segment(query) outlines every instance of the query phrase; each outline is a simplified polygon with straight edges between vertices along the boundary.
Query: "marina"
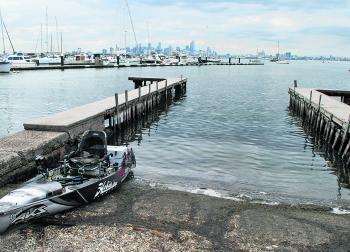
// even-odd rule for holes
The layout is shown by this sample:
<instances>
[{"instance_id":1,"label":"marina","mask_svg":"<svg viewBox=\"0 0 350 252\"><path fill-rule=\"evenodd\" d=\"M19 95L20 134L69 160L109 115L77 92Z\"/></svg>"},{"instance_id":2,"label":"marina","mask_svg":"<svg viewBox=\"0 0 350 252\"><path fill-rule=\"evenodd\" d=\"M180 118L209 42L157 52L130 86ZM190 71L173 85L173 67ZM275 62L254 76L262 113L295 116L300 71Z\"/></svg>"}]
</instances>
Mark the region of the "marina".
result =
<instances>
[{"instance_id":1,"label":"marina","mask_svg":"<svg viewBox=\"0 0 350 252\"><path fill-rule=\"evenodd\" d=\"M340 172L343 167L337 163L315 142L312 134L306 133L299 123L299 119L289 114L289 101L288 88L296 77L300 86L309 87L316 86L324 90L328 88L331 81L337 84L332 88L341 90L342 80L347 78L346 64L325 64L314 62L301 62L288 65L267 63L263 66L237 67L210 65L203 67L159 67L121 68L116 72L114 68L94 69L73 69L69 71L24 71L17 74L2 75L3 82L0 91L2 111L1 124L3 125L1 133L5 138L13 134L18 134L30 142L18 146L33 146L30 141L39 144L32 148L40 148L40 144L36 140L40 135L40 131L27 130L27 134L21 133L24 124L32 124L34 118L43 118L105 99L109 96L109 105L98 111L102 112L115 104L115 93L118 93L118 99L122 103L125 96L125 90L137 89L129 94L138 96L138 86L142 85L142 94L146 94L152 80L152 90L156 89L156 80L161 81L164 76L185 76L192 85L187 85L185 95L172 105L135 127L133 122L129 121L125 135L119 135L118 126L116 139L119 143L131 145L137 154L139 162L135 174L148 181L185 188L210 188L223 195L232 195L262 200L292 203L301 202L312 202L323 205L346 206L350 198L348 188L346 173ZM56 147L70 137L61 128L62 132L47 132L43 135L57 140ZM100 130L103 124L109 129L109 134L113 135L113 120L109 121L109 116L102 116L96 121ZM145 84L134 83L138 76L147 76ZM124 121L123 105L120 105L119 124ZM337 73L337 78L332 80L326 75L329 71ZM315 82L315 76L319 76L324 80ZM297 182L299 190L292 189ZM158 109L154 109L148 112L155 113ZM73 122L71 131L74 136ZM242 111L249 111L249 116ZM8 147L13 144L9 140ZM125 81L132 76L131 81ZM338 181L344 181L339 186Z\"/></svg>"},{"instance_id":2,"label":"marina","mask_svg":"<svg viewBox=\"0 0 350 252\"><path fill-rule=\"evenodd\" d=\"M217 65L221 65L244 66L265 65L261 62L249 62L243 63L239 62L235 63L234 62L230 63L231 59L229 62L208 62L210 63L197 62L180 64L156 63L136 63L138 64L133 63L125 65L126 64L107 64L103 65L99 64L75 64L53 65L41 65L37 66L34 64L31 66L22 66L24 65L13 67L12 66L11 71L16 71L37 70L54 70L61 69L59 70L72 69L97 68L117 68L140 67L166 67L173 66L171 67L180 66L196 66Z\"/></svg>"},{"instance_id":3,"label":"marina","mask_svg":"<svg viewBox=\"0 0 350 252\"><path fill-rule=\"evenodd\" d=\"M344 30L350 3L323 3L283 1L127 1L28 1L13 0L2 2L0 14L0 251L19 251L167 251L171 252L208 251L348 251L350 244L350 63L348 39Z\"/></svg>"}]
</instances>

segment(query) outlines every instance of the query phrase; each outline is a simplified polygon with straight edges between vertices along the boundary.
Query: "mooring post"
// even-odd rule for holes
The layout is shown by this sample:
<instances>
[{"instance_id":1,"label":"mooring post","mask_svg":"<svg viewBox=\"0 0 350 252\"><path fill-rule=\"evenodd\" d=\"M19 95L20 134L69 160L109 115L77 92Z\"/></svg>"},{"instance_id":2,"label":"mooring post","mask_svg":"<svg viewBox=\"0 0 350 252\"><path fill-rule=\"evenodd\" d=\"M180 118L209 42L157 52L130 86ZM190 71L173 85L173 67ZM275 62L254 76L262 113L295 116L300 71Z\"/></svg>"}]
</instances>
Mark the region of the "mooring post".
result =
<instances>
[{"instance_id":1,"label":"mooring post","mask_svg":"<svg viewBox=\"0 0 350 252\"><path fill-rule=\"evenodd\" d=\"M141 101L141 88L139 85L138 92L138 100L139 104L137 105L141 108L138 110L138 114L141 115L142 112L143 114L143 107L140 101Z\"/></svg>"},{"instance_id":2,"label":"mooring post","mask_svg":"<svg viewBox=\"0 0 350 252\"><path fill-rule=\"evenodd\" d=\"M347 138L350 125L350 115L349 115L347 123L345 128L343 132L343 135L340 147L339 148L338 155L343 154L341 153Z\"/></svg>"},{"instance_id":3,"label":"mooring post","mask_svg":"<svg viewBox=\"0 0 350 252\"><path fill-rule=\"evenodd\" d=\"M322 95L319 96L318 108L320 111L321 106L320 108L321 105Z\"/></svg>"},{"instance_id":4,"label":"mooring post","mask_svg":"<svg viewBox=\"0 0 350 252\"><path fill-rule=\"evenodd\" d=\"M147 101L148 99L147 104L148 108L152 107L151 106L150 99L152 98L151 93L151 85L150 83L149 88L148 98Z\"/></svg>"},{"instance_id":5,"label":"mooring post","mask_svg":"<svg viewBox=\"0 0 350 252\"><path fill-rule=\"evenodd\" d=\"M168 88L167 81L166 79L165 82L165 96L166 100L165 98L166 102L167 102L168 91L167 86Z\"/></svg>"},{"instance_id":6,"label":"mooring post","mask_svg":"<svg viewBox=\"0 0 350 252\"><path fill-rule=\"evenodd\" d=\"M129 121L128 120L128 90L125 90L125 122Z\"/></svg>"},{"instance_id":7,"label":"mooring post","mask_svg":"<svg viewBox=\"0 0 350 252\"><path fill-rule=\"evenodd\" d=\"M295 94L295 90L297 87L297 80L294 80L294 92Z\"/></svg>"},{"instance_id":8,"label":"mooring post","mask_svg":"<svg viewBox=\"0 0 350 252\"><path fill-rule=\"evenodd\" d=\"M310 106L312 106L312 89L310 92L310 99L309 97L310 101Z\"/></svg>"},{"instance_id":9,"label":"mooring post","mask_svg":"<svg viewBox=\"0 0 350 252\"><path fill-rule=\"evenodd\" d=\"M118 93L116 93L115 96L116 111L116 115L117 125L114 125L114 132L116 132L116 128L117 126L120 130L120 126L119 113L119 102Z\"/></svg>"}]
</instances>

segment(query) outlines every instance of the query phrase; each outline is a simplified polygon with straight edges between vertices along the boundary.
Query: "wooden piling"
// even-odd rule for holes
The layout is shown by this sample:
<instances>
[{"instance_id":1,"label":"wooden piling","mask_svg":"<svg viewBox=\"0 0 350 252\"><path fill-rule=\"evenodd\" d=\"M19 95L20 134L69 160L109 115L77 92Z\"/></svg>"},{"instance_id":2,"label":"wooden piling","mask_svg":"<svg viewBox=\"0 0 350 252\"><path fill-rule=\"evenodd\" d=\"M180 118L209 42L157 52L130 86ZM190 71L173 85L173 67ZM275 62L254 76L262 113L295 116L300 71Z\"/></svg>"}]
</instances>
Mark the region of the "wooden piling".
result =
<instances>
[{"instance_id":1,"label":"wooden piling","mask_svg":"<svg viewBox=\"0 0 350 252\"><path fill-rule=\"evenodd\" d=\"M115 102L116 106L115 111L117 112L115 112L117 123L115 124L118 124L114 126L114 131L116 131L117 126L119 130L120 128L120 119L119 115L120 117L119 106L119 97L117 92L115 95Z\"/></svg>"}]
</instances>

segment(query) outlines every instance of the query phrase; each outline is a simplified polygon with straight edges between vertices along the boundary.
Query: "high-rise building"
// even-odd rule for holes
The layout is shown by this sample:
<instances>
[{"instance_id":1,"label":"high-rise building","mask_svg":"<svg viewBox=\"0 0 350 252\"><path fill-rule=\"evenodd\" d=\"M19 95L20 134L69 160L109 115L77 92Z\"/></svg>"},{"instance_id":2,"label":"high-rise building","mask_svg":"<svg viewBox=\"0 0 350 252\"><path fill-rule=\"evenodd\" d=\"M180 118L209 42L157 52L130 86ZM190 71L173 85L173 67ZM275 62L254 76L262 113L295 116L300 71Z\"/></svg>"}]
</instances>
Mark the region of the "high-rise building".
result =
<instances>
[{"instance_id":1,"label":"high-rise building","mask_svg":"<svg viewBox=\"0 0 350 252\"><path fill-rule=\"evenodd\" d=\"M190 49L191 54L193 54L195 51L195 42L192 40L189 47Z\"/></svg>"}]
</instances>

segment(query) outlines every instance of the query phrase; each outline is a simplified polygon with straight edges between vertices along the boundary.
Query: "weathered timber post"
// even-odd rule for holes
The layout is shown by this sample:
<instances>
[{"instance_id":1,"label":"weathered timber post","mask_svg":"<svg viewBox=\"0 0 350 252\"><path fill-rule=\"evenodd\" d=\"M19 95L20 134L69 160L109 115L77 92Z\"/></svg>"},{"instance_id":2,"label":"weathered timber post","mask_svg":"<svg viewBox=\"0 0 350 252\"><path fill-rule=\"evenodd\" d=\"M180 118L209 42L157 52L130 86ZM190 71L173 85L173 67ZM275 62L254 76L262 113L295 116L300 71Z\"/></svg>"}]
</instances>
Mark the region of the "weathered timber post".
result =
<instances>
[{"instance_id":1,"label":"weathered timber post","mask_svg":"<svg viewBox=\"0 0 350 252\"><path fill-rule=\"evenodd\" d=\"M168 90L168 89L167 86L168 88L167 81L167 80L165 80L165 99L167 104Z\"/></svg>"},{"instance_id":2,"label":"weathered timber post","mask_svg":"<svg viewBox=\"0 0 350 252\"><path fill-rule=\"evenodd\" d=\"M117 129L120 129L120 125L119 110L119 97L117 92L115 95L115 96L116 112L117 126L116 124L114 127L114 132L116 132L116 126L119 128Z\"/></svg>"},{"instance_id":3,"label":"weathered timber post","mask_svg":"<svg viewBox=\"0 0 350 252\"><path fill-rule=\"evenodd\" d=\"M335 150L337 146L338 141L340 136L340 129L337 129L336 132L334 140L332 145L332 149Z\"/></svg>"},{"instance_id":4,"label":"weathered timber post","mask_svg":"<svg viewBox=\"0 0 350 252\"><path fill-rule=\"evenodd\" d=\"M294 94L295 92L295 88L297 88L297 80L294 80Z\"/></svg>"},{"instance_id":5,"label":"weathered timber post","mask_svg":"<svg viewBox=\"0 0 350 252\"><path fill-rule=\"evenodd\" d=\"M344 127L343 135L340 147L339 148L338 155L340 155L342 151L344 144L348 136L348 134L350 123L350 115L349 115L347 124L345 128Z\"/></svg>"},{"instance_id":6,"label":"weathered timber post","mask_svg":"<svg viewBox=\"0 0 350 252\"><path fill-rule=\"evenodd\" d=\"M345 159L346 155L347 156L350 146L350 140L348 140L348 143L345 148L342 155L342 159Z\"/></svg>"},{"instance_id":7,"label":"weathered timber post","mask_svg":"<svg viewBox=\"0 0 350 252\"><path fill-rule=\"evenodd\" d=\"M60 57L60 61L61 69L64 70L64 57L62 54Z\"/></svg>"},{"instance_id":8,"label":"weathered timber post","mask_svg":"<svg viewBox=\"0 0 350 252\"><path fill-rule=\"evenodd\" d=\"M319 96L318 108L320 111L321 105L322 95Z\"/></svg>"},{"instance_id":9,"label":"weathered timber post","mask_svg":"<svg viewBox=\"0 0 350 252\"><path fill-rule=\"evenodd\" d=\"M128 119L128 90L125 90L125 123L127 123Z\"/></svg>"},{"instance_id":10,"label":"weathered timber post","mask_svg":"<svg viewBox=\"0 0 350 252\"><path fill-rule=\"evenodd\" d=\"M309 97L310 101L310 106L312 103L312 89L310 92L310 99Z\"/></svg>"},{"instance_id":11,"label":"weathered timber post","mask_svg":"<svg viewBox=\"0 0 350 252\"><path fill-rule=\"evenodd\" d=\"M314 126L317 134L318 131L318 128L321 115L320 113L321 107L321 103L322 95L320 95L319 98L318 106L317 111L317 121L315 117L314 125L315 124Z\"/></svg>"},{"instance_id":12,"label":"weathered timber post","mask_svg":"<svg viewBox=\"0 0 350 252\"><path fill-rule=\"evenodd\" d=\"M156 85L156 104L158 107L159 97L159 85L158 87L159 84L157 80Z\"/></svg>"},{"instance_id":13,"label":"weathered timber post","mask_svg":"<svg viewBox=\"0 0 350 252\"><path fill-rule=\"evenodd\" d=\"M152 84L149 85L148 100L147 98L148 101L148 105L150 111L151 108L151 97L152 99L151 92L151 86Z\"/></svg>"},{"instance_id":14,"label":"weathered timber post","mask_svg":"<svg viewBox=\"0 0 350 252\"><path fill-rule=\"evenodd\" d=\"M138 102L140 107L139 111L140 110L138 113L138 115L141 115L142 111L143 113L143 108L141 104L141 88L139 85L138 92Z\"/></svg>"}]
</instances>

